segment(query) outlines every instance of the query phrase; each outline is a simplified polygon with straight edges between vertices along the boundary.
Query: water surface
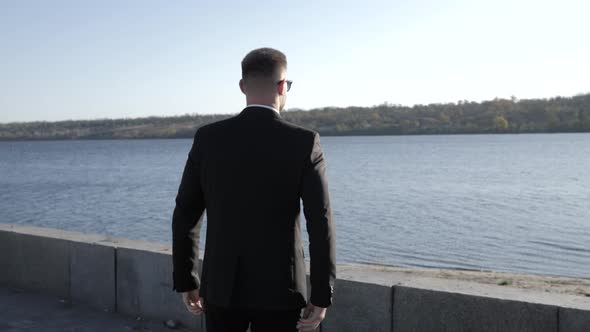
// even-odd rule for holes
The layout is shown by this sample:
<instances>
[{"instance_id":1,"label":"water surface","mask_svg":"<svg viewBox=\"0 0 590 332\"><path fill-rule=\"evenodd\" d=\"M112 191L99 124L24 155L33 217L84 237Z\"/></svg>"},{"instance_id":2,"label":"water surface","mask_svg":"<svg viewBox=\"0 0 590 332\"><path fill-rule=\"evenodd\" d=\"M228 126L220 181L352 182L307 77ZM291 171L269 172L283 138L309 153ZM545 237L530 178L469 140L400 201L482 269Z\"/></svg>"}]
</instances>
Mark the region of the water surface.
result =
<instances>
[{"instance_id":1,"label":"water surface","mask_svg":"<svg viewBox=\"0 0 590 332\"><path fill-rule=\"evenodd\" d=\"M492 270L581 277L590 277L590 134L523 134L517 135L394 136L358 137L322 137L322 144L326 155L334 215L337 226L337 262L375 263L388 265ZM0 222L49 227L168 243L172 240L170 223L175 197L191 140L111 140L75 141L0 142Z\"/></svg>"}]
</instances>

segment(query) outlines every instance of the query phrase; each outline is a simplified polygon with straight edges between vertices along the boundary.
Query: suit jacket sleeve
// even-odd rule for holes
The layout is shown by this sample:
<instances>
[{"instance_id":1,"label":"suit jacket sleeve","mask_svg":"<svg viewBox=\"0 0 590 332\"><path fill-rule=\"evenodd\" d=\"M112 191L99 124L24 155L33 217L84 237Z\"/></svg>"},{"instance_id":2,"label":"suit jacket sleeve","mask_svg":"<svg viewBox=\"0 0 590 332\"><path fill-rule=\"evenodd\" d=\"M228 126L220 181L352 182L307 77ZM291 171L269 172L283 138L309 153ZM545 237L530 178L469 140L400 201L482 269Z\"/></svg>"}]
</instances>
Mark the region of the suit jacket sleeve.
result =
<instances>
[{"instance_id":1,"label":"suit jacket sleeve","mask_svg":"<svg viewBox=\"0 0 590 332\"><path fill-rule=\"evenodd\" d=\"M176 204L173 214L172 221L172 230L173 282L173 290L180 292L184 292L199 288L200 282L197 270L199 257L198 253L199 237L200 230L202 223L198 223L204 211L205 205L200 178L200 171L202 148L202 143L199 131L196 132L193 143L188 156L177 195L175 200Z\"/></svg>"},{"instance_id":2,"label":"suit jacket sleeve","mask_svg":"<svg viewBox=\"0 0 590 332\"><path fill-rule=\"evenodd\" d=\"M334 281L336 277L335 254L335 231L330 202L326 172L326 166L318 134L314 132L313 144L310 156L304 168L301 193L303 207L309 239L311 293L310 302L314 305L321 307L331 306Z\"/></svg>"}]
</instances>

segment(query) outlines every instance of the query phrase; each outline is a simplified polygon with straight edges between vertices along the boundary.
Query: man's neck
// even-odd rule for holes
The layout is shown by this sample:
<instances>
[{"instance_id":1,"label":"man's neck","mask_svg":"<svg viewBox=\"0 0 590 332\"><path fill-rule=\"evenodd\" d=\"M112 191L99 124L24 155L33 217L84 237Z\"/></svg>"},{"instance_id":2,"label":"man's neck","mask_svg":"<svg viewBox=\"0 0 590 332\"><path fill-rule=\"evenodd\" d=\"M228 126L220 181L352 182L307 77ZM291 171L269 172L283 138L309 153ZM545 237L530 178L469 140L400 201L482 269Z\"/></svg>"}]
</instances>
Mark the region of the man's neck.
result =
<instances>
[{"instance_id":1,"label":"man's neck","mask_svg":"<svg viewBox=\"0 0 590 332\"><path fill-rule=\"evenodd\" d=\"M271 109L279 114L280 114L279 110L274 105L260 104L252 103L248 103L246 107L260 107L264 108Z\"/></svg>"}]
</instances>

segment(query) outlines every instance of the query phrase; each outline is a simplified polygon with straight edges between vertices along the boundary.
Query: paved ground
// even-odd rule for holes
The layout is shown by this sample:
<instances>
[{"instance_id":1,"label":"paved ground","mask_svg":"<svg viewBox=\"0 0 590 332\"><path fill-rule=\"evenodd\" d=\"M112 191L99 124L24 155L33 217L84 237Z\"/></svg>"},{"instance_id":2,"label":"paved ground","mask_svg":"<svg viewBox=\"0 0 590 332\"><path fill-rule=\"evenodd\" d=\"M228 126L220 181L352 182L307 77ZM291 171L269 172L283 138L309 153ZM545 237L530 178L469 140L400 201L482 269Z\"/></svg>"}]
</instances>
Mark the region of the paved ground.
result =
<instances>
[{"instance_id":1,"label":"paved ground","mask_svg":"<svg viewBox=\"0 0 590 332\"><path fill-rule=\"evenodd\" d=\"M78 305L74 305L58 298L12 289L0 288L0 332L28 331L43 332L122 332L139 331L146 332L150 331L157 332L188 331L186 330L173 330L166 327L163 322L142 320L113 313L99 311Z\"/></svg>"}]
</instances>

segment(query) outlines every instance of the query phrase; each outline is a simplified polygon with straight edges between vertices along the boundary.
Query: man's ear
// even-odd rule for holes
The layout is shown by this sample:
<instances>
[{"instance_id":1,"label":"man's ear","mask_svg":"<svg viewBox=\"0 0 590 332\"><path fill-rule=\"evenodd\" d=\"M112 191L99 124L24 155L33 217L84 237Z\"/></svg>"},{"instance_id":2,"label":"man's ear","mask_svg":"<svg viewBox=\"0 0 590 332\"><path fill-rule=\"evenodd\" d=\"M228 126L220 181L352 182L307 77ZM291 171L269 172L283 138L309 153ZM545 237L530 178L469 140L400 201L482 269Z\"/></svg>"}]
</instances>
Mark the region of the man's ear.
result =
<instances>
[{"instance_id":1,"label":"man's ear","mask_svg":"<svg viewBox=\"0 0 590 332\"><path fill-rule=\"evenodd\" d=\"M240 78L239 85L240 89L244 95L245 93L246 95L244 83L242 78L241 80Z\"/></svg>"},{"instance_id":2,"label":"man's ear","mask_svg":"<svg viewBox=\"0 0 590 332\"><path fill-rule=\"evenodd\" d=\"M280 96L284 95L284 92L286 92L286 80L283 80L278 84L277 91Z\"/></svg>"}]
</instances>

